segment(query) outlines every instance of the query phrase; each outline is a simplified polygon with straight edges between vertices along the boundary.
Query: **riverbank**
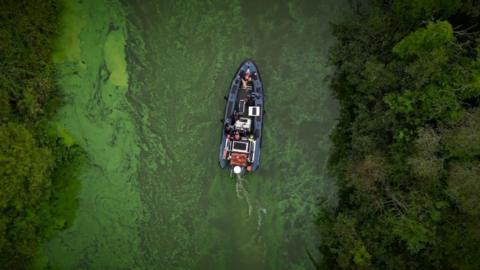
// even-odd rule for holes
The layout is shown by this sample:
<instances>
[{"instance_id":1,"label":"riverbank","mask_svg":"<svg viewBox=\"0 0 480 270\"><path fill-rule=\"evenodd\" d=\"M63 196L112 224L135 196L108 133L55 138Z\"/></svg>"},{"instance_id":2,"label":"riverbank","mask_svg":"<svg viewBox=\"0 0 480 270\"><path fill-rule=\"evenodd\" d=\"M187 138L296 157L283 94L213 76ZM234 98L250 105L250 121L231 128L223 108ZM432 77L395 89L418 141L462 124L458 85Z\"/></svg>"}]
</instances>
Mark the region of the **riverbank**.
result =
<instances>
[{"instance_id":1,"label":"riverbank","mask_svg":"<svg viewBox=\"0 0 480 270\"><path fill-rule=\"evenodd\" d=\"M39 245L73 224L78 203L77 198L80 187L78 175L85 157L83 151L70 136L69 132L56 126L51 120L53 116L63 104L62 96L55 84L55 67L51 58L55 36L58 28L58 11L55 1L3 1L0 10L0 37L1 58L0 73L0 148L0 269L28 269L42 267L42 258Z\"/></svg>"}]
</instances>

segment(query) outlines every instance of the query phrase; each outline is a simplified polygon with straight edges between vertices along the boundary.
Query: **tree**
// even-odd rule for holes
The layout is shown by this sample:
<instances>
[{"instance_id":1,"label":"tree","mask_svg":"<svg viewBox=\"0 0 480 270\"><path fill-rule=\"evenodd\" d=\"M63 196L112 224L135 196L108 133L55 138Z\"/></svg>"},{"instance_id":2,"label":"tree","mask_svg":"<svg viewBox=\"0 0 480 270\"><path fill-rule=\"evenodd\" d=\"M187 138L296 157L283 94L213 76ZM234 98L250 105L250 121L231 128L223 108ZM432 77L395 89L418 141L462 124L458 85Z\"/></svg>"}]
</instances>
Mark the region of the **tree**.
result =
<instances>
[{"instance_id":1,"label":"tree","mask_svg":"<svg viewBox=\"0 0 480 270\"><path fill-rule=\"evenodd\" d=\"M457 161L450 164L449 173L447 180L448 186L447 192L452 199L456 202L461 210L467 214L480 219L480 197L478 196L480 193L480 161L466 163Z\"/></svg>"},{"instance_id":2,"label":"tree","mask_svg":"<svg viewBox=\"0 0 480 270\"><path fill-rule=\"evenodd\" d=\"M9 257L21 261L21 257L29 257L33 255L33 249L40 240L37 231L41 226L43 210L40 206L42 202L48 199L51 182L49 178L54 162L53 155L49 149L37 145L31 133L22 124L9 123L0 126L0 179L0 210L3 214L2 225L3 231L2 236L3 244L0 248L0 259L4 265Z\"/></svg>"},{"instance_id":3,"label":"tree","mask_svg":"<svg viewBox=\"0 0 480 270\"><path fill-rule=\"evenodd\" d=\"M450 157L455 157L461 159L465 159L469 160L478 159L480 156L480 109L473 110L475 111L465 113L463 118L458 121L453 127L445 130L442 136L442 143L446 152L447 152Z\"/></svg>"},{"instance_id":4,"label":"tree","mask_svg":"<svg viewBox=\"0 0 480 270\"><path fill-rule=\"evenodd\" d=\"M421 56L433 50L441 48L445 46L454 41L453 29L451 24L447 21L440 21L438 22L429 22L426 27L411 33L400 41L400 42L393 47L392 51L396 54L402 58L410 56Z\"/></svg>"},{"instance_id":5,"label":"tree","mask_svg":"<svg viewBox=\"0 0 480 270\"><path fill-rule=\"evenodd\" d=\"M444 158L439 157L440 147L440 141L441 137L430 127L426 128L422 128L418 129L418 138L414 141L415 149L414 154L408 158L408 163L412 169L412 176L428 185L438 185L443 174Z\"/></svg>"}]
</instances>

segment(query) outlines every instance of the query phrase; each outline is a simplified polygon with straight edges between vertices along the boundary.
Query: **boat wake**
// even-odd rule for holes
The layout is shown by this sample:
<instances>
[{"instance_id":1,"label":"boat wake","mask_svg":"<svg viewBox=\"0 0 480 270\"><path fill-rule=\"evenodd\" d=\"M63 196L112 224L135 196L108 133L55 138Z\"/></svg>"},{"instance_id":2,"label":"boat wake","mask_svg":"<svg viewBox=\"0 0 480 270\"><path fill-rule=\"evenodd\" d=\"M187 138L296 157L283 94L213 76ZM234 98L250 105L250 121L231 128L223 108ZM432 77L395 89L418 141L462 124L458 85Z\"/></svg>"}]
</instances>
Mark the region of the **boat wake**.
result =
<instances>
[{"instance_id":1,"label":"boat wake","mask_svg":"<svg viewBox=\"0 0 480 270\"><path fill-rule=\"evenodd\" d=\"M263 215L266 215L267 213L267 209L263 207L259 207L257 210L257 216L258 220L257 225L257 231L261 231L260 230L263 224Z\"/></svg>"},{"instance_id":2,"label":"boat wake","mask_svg":"<svg viewBox=\"0 0 480 270\"><path fill-rule=\"evenodd\" d=\"M251 235L251 240L255 243L254 245L263 250L262 259L263 263L265 263L267 259L267 243L264 238L262 234L262 230L264 222L264 218L267 213L267 209L259 205L255 207L257 220L256 228L256 232ZM254 206L252 205L249 193L246 187L248 185L248 181L241 176L237 174L236 181L236 194L238 199L240 200L244 199L246 201L248 208L248 218L251 217Z\"/></svg>"},{"instance_id":3,"label":"boat wake","mask_svg":"<svg viewBox=\"0 0 480 270\"><path fill-rule=\"evenodd\" d=\"M240 199L244 198L247 203L248 207L248 216L250 217L253 209L249 196L249 194L244 185L244 183L247 183L247 180L242 178L241 175L237 174L236 189L236 193L238 198Z\"/></svg>"},{"instance_id":4,"label":"boat wake","mask_svg":"<svg viewBox=\"0 0 480 270\"><path fill-rule=\"evenodd\" d=\"M245 185L249 185L246 179L242 178L242 176L238 174L237 173L236 189L236 193L238 198L241 199L245 199L246 202L248 207L248 216L249 218L252 214L253 208L249 195L249 193L246 188ZM267 209L263 207L259 206L256 210L257 218L257 231L261 231L260 230L263 224L263 218L267 213Z\"/></svg>"}]
</instances>

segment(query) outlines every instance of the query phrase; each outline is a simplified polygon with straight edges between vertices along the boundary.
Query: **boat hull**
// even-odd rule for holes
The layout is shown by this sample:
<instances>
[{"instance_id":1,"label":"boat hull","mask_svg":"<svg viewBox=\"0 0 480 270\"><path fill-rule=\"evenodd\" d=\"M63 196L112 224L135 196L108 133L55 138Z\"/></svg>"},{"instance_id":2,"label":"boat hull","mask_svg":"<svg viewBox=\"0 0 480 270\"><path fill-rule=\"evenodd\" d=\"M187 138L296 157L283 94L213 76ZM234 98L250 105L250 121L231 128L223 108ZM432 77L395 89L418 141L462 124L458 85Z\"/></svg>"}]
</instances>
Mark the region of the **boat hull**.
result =
<instances>
[{"instance_id":1,"label":"boat hull","mask_svg":"<svg viewBox=\"0 0 480 270\"><path fill-rule=\"evenodd\" d=\"M225 112L223 122L225 124L232 124L232 115L236 114L239 108L238 109L240 91L243 91L242 86L242 75L249 69L253 75L251 81L251 93L254 105L260 107L260 115L255 117L252 126L252 131L255 138L255 146L253 152L251 167L251 172L255 171L259 168L260 162L261 145L263 140L262 136L264 115L264 92L263 85L258 68L252 60L246 59L237 70L231 83L226 101ZM224 128L222 128L222 133L220 147L219 159L220 167L223 168L231 167L231 165L225 154L225 151L228 138Z\"/></svg>"}]
</instances>

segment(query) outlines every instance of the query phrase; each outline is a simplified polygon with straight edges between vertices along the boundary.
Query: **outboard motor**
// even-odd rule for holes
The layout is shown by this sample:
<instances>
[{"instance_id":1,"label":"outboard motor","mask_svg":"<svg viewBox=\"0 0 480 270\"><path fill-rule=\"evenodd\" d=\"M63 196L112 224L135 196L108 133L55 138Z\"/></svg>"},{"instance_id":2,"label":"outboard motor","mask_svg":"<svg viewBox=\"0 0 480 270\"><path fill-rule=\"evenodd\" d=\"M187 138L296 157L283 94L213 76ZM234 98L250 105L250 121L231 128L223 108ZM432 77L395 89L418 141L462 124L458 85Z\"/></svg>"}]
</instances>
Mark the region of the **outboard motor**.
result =
<instances>
[{"instance_id":1,"label":"outboard motor","mask_svg":"<svg viewBox=\"0 0 480 270\"><path fill-rule=\"evenodd\" d=\"M236 175L242 175L244 170L243 169L242 167L238 166L234 166L233 169L233 173Z\"/></svg>"}]
</instances>

